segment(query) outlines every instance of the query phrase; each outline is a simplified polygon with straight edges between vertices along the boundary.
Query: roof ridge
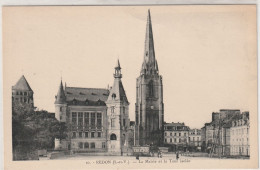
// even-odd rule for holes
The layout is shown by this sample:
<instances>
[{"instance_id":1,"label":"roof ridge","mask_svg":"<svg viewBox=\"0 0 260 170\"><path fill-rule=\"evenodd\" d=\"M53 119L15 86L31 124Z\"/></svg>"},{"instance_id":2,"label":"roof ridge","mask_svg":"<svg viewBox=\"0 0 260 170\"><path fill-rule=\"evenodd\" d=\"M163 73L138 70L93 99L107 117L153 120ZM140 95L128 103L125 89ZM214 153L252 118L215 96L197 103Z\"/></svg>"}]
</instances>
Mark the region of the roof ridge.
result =
<instances>
[{"instance_id":1,"label":"roof ridge","mask_svg":"<svg viewBox=\"0 0 260 170\"><path fill-rule=\"evenodd\" d=\"M92 88L78 87L68 87L68 86L65 88L71 88L84 89L91 89L102 90L100 89L104 90L108 90L109 91L108 89L104 88Z\"/></svg>"}]
</instances>

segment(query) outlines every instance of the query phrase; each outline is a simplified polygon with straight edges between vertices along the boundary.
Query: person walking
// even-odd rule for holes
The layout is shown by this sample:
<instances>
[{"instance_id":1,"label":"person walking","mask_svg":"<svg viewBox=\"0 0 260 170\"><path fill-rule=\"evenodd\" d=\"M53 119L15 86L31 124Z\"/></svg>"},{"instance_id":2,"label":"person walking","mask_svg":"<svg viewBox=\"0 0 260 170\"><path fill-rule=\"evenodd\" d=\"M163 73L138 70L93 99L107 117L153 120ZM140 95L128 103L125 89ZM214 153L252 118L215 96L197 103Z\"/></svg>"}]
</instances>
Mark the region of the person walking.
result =
<instances>
[{"instance_id":1,"label":"person walking","mask_svg":"<svg viewBox=\"0 0 260 170\"><path fill-rule=\"evenodd\" d=\"M178 162L179 156L179 152L177 150L176 155L176 159Z\"/></svg>"}]
</instances>

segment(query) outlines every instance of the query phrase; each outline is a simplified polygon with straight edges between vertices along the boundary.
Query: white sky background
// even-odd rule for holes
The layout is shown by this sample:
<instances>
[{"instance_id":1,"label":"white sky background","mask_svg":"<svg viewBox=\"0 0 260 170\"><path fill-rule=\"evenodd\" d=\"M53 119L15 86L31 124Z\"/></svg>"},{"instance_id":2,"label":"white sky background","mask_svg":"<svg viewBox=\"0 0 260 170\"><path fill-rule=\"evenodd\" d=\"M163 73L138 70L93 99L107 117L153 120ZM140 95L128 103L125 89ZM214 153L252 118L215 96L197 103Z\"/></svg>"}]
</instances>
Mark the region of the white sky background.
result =
<instances>
[{"instance_id":1,"label":"white sky background","mask_svg":"<svg viewBox=\"0 0 260 170\"><path fill-rule=\"evenodd\" d=\"M220 109L232 109L251 110L253 100L256 96L257 77L256 68L256 45L255 8L251 6L168 6L137 7L132 7L13 7L3 10L3 41L4 75L8 74L5 80L13 86L23 73L34 91L35 106L39 108L54 112L54 103L61 77L61 71L63 81L67 82L67 86L82 87L106 88L109 83L112 87L114 67L119 56L123 77L122 81L130 104L130 118L134 121L134 110L136 90L136 79L139 75L143 59L145 30L146 25L147 11L150 7L151 12L156 58L158 62L160 74L163 75L165 115L166 122L183 122L192 128L201 128L203 124L211 120L211 113Z\"/></svg>"}]
</instances>

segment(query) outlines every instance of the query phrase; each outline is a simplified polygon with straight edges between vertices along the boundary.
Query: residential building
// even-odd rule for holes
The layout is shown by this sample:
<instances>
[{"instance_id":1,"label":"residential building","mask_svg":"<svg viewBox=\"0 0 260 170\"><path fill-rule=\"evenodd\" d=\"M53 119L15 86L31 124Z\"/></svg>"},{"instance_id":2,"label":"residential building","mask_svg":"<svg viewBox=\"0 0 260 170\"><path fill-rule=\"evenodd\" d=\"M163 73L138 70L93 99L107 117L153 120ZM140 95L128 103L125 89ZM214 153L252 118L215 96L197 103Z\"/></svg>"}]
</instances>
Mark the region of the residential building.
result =
<instances>
[{"instance_id":1,"label":"residential building","mask_svg":"<svg viewBox=\"0 0 260 170\"><path fill-rule=\"evenodd\" d=\"M242 136L244 137L238 136L240 137L235 137L234 134L239 135L232 131L232 129L238 128L236 129L242 128L235 123L231 123L238 119L244 114L241 114L240 110L234 109L235 110L229 109L222 109L218 112L213 112L212 115L212 121L209 123L205 123L205 125L202 129L203 131L203 135L202 133L203 139L202 141L203 145L201 146L205 147L207 152L219 155L220 156L225 155L223 156L228 156L234 154L239 150L239 148L242 150L241 148L245 148L245 151L243 150L244 155L246 153L247 145L249 146L249 143L235 143L243 140L247 140L245 136L247 135ZM245 125L242 129L246 127L248 125ZM234 146L236 145L237 147Z\"/></svg>"},{"instance_id":2,"label":"residential building","mask_svg":"<svg viewBox=\"0 0 260 170\"><path fill-rule=\"evenodd\" d=\"M186 150L188 146L189 138L189 132L190 128L183 123L177 123L171 122L173 123L168 123L164 124L164 142L165 146L170 145L172 145L172 147L174 151L179 150Z\"/></svg>"},{"instance_id":3,"label":"residential building","mask_svg":"<svg viewBox=\"0 0 260 170\"><path fill-rule=\"evenodd\" d=\"M188 140L189 146L194 147L199 150L201 150L201 144L202 146L201 137L201 129L190 129L189 132L189 142Z\"/></svg>"},{"instance_id":4,"label":"residential building","mask_svg":"<svg viewBox=\"0 0 260 170\"><path fill-rule=\"evenodd\" d=\"M249 116L249 112L243 112L238 118L232 121L232 125L230 128L230 139L231 155L237 155L250 156L250 127Z\"/></svg>"}]
</instances>

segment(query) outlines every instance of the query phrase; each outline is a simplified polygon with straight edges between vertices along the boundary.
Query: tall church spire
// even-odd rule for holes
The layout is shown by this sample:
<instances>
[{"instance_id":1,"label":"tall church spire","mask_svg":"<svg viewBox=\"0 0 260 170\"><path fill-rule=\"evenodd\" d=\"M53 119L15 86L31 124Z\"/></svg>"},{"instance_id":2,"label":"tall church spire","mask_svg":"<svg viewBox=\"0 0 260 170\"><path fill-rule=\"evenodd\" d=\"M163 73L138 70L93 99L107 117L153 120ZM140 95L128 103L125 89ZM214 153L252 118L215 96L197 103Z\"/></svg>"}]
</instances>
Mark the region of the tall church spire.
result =
<instances>
[{"instance_id":1,"label":"tall church spire","mask_svg":"<svg viewBox=\"0 0 260 170\"><path fill-rule=\"evenodd\" d=\"M157 73L158 70L156 66L156 62L154 48L153 34L152 27L151 19L150 10L148 10L147 24L146 27L145 44L144 55L144 59L142 67L141 74L152 74Z\"/></svg>"}]
</instances>

